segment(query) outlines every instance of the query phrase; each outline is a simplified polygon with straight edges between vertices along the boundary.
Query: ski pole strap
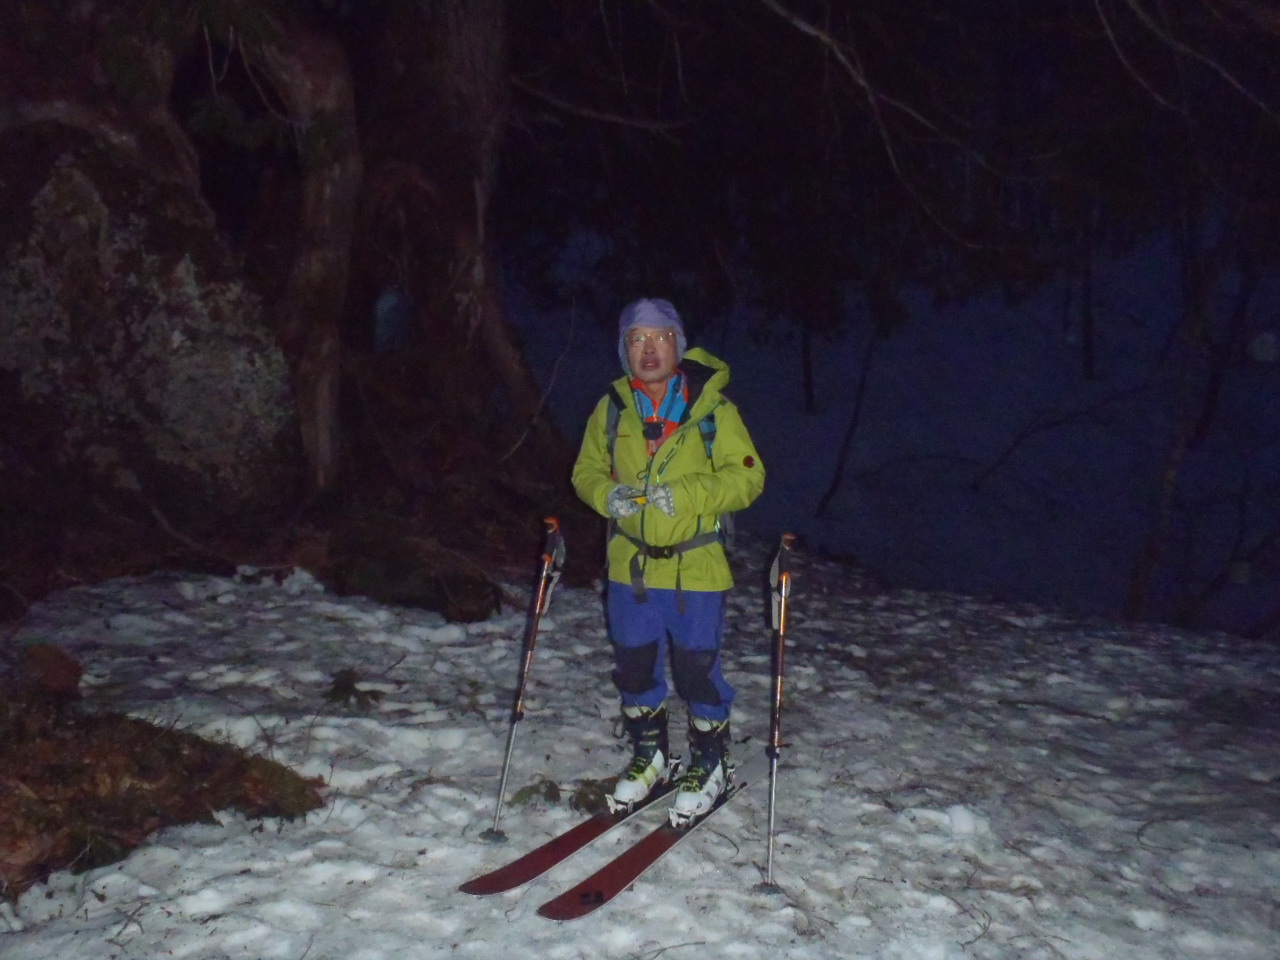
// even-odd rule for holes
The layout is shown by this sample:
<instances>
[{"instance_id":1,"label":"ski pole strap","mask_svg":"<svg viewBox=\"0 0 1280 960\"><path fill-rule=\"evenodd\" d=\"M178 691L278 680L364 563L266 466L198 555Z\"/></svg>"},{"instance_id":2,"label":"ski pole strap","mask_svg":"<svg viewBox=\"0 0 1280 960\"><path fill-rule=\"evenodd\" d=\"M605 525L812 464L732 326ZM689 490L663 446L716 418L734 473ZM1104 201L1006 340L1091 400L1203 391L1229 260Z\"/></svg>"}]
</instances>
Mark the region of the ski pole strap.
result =
<instances>
[{"instance_id":1,"label":"ski pole strap","mask_svg":"<svg viewBox=\"0 0 1280 960\"><path fill-rule=\"evenodd\" d=\"M782 535L779 549L773 561L770 571L770 582L772 586L772 628L778 631L782 625L782 607L785 595L789 593L790 579L789 574L790 558L795 538L794 534L787 533Z\"/></svg>"},{"instance_id":2,"label":"ski pole strap","mask_svg":"<svg viewBox=\"0 0 1280 960\"><path fill-rule=\"evenodd\" d=\"M554 517L547 517L544 521L546 532L543 560L544 575L548 581L542 599L540 612L544 612L549 606L551 595L560 578L566 555L565 545L558 519Z\"/></svg>"},{"instance_id":3,"label":"ski pole strap","mask_svg":"<svg viewBox=\"0 0 1280 960\"><path fill-rule=\"evenodd\" d=\"M671 559L691 550L718 542L719 536L717 531L709 531L698 534L687 540L676 544L662 546L650 544L631 536L620 530L615 530L616 535L621 536L637 548L637 552L630 561L629 571L633 592L638 602L642 603L647 602L647 592L644 583L642 557L653 559ZM680 594L680 574L677 570L677 593Z\"/></svg>"},{"instance_id":4,"label":"ski pole strap","mask_svg":"<svg viewBox=\"0 0 1280 960\"><path fill-rule=\"evenodd\" d=\"M544 553L551 558L553 568L558 569L563 565L565 558L565 545L559 522L556 517L548 517L543 520L546 530Z\"/></svg>"},{"instance_id":5,"label":"ski pole strap","mask_svg":"<svg viewBox=\"0 0 1280 960\"><path fill-rule=\"evenodd\" d=\"M780 575L779 570L781 558L780 551L775 557L770 570L771 596L771 611L772 629L777 631L780 624Z\"/></svg>"}]
</instances>

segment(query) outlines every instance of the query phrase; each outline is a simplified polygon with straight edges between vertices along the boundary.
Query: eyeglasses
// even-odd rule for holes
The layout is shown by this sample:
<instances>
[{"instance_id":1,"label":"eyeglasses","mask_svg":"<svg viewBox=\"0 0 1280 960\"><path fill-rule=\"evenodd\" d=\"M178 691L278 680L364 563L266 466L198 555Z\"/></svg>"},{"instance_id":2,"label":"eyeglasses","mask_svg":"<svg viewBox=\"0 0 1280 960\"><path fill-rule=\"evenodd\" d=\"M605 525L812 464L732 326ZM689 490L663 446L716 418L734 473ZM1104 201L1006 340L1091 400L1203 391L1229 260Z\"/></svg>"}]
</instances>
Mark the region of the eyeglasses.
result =
<instances>
[{"instance_id":1,"label":"eyeglasses","mask_svg":"<svg viewBox=\"0 0 1280 960\"><path fill-rule=\"evenodd\" d=\"M643 334L634 333L625 337L625 343L629 346L640 346L649 341L657 344L676 343L676 333L672 330Z\"/></svg>"}]
</instances>

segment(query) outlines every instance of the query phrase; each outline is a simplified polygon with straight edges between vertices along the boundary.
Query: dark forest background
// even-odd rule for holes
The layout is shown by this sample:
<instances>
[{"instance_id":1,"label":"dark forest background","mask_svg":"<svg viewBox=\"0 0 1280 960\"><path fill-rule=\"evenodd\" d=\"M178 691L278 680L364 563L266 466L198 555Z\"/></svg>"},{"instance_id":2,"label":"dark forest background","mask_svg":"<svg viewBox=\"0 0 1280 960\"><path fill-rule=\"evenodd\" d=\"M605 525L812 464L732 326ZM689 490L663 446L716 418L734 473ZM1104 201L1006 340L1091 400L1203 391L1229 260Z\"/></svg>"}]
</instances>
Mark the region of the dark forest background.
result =
<instances>
[{"instance_id":1,"label":"dark forest background","mask_svg":"<svg viewBox=\"0 0 1280 960\"><path fill-rule=\"evenodd\" d=\"M1168 617L1174 608L1151 600L1179 525L1181 467L1222 426L1220 400L1276 318L1259 315L1258 293L1280 260L1280 12L1261 0L999 0L962 6L937 0L364 0L12 0L0 36L0 524L0 605L13 617L43 592L81 580L169 565L306 564L333 586L476 618L494 607L502 580L529 575L545 513L563 516L578 578L597 573L602 526L575 504L566 479L576 440L555 429L508 312L514 290L537 310L566 305L606 326L632 297L661 290L692 317L747 316L751 350L769 351L785 335L807 413L815 412L814 363L839 336L887 340L913 320L908 304L923 293L941 307L994 297L1013 304L1053 291L1076 344L1080 379L1102 378L1108 341L1094 293L1100 266L1161 239L1179 276L1170 341L1160 357L1170 429L1155 467L1133 485L1147 506L1120 614ZM1247 566L1280 583L1280 528L1248 522L1176 607L1190 624L1209 595ZM819 514L837 498L858 420L856 403L818 506ZM1245 497L1273 503L1280 497L1274 471ZM1260 636L1280 629L1280 606L1249 627ZM852 369L847 390L856 398L865 382Z\"/></svg>"}]
</instances>

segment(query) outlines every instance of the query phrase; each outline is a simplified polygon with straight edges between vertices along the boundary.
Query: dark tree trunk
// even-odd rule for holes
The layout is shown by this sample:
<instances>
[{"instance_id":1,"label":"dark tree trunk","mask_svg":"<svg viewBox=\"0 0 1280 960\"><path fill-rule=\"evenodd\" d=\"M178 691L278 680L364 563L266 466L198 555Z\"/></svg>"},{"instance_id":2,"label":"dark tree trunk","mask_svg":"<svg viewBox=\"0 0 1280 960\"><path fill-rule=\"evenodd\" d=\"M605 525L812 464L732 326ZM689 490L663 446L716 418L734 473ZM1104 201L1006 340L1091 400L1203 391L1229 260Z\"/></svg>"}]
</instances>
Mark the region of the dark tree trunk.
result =
<instances>
[{"instance_id":1,"label":"dark tree trunk","mask_svg":"<svg viewBox=\"0 0 1280 960\"><path fill-rule=\"evenodd\" d=\"M815 517L821 517L825 515L832 501L842 487L852 444L859 424L877 343L880 337L879 332L872 330L859 372L855 393L854 402L847 427L838 452L836 465L830 484L820 500L815 511Z\"/></svg>"},{"instance_id":2,"label":"dark tree trunk","mask_svg":"<svg viewBox=\"0 0 1280 960\"><path fill-rule=\"evenodd\" d=\"M272 84L285 103L290 123L294 126L304 175L303 199L296 251L277 313L279 336L293 367L302 436L313 491L321 492L332 486L339 466L339 437L337 409L341 353L339 331L348 281L353 229L363 174L350 72L345 53L337 43L294 24L284 24L278 36L247 52L267 72Z\"/></svg>"},{"instance_id":3,"label":"dark tree trunk","mask_svg":"<svg viewBox=\"0 0 1280 960\"><path fill-rule=\"evenodd\" d=\"M805 324L801 329L801 353L804 412L809 415L815 414L817 409L813 359L813 336L809 327Z\"/></svg>"},{"instance_id":4,"label":"dark tree trunk","mask_svg":"<svg viewBox=\"0 0 1280 960\"><path fill-rule=\"evenodd\" d=\"M1206 268L1206 257L1200 241L1198 212L1190 202L1183 213L1181 249L1183 312L1183 338L1190 352L1181 359L1176 392L1172 402L1175 421L1171 438L1165 453L1156 485L1152 524L1143 541L1131 570L1123 616L1131 620L1141 618L1146 613L1153 584L1167 553L1174 526L1180 472L1193 441L1197 419L1190 411L1195 387L1197 359L1194 355L1197 343L1202 342L1207 321L1209 284Z\"/></svg>"},{"instance_id":5,"label":"dark tree trunk","mask_svg":"<svg viewBox=\"0 0 1280 960\"><path fill-rule=\"evenodd\" d=\"M1081 354L1082 374L1085 380L1098 380L1097 361L1097 337L1094 286L1095 237L1091 218L1090 225L1086 231L1081 267Z\"/></svg>"},{"instance_id":6,"label":"dark tree trunk","mask_svg":"<svg viewBox=\"0 0 1280 960\"><path fill-rule=\"evenodd\" d=\"M490 206L496 188L499 152L507 111L506 21L504 0L446 0L438 14L443 27L443 49L447 81L452 88L444 103L451 114L449 127L459 135L457 146L469 161L471 206L456 207L459 217L453 225L456 242L453 275L454 295L468 339L477 338L495 375L503 386L512 417L525 429L522 435L532 439L542 457L567 467L569 452L553 426L542 414L542 395L505 315L500 278L489 238ZM461 194L463 184L453 185Z\"/></svg>"},{"instance_id":7,"label":"dark tree trunk","mask_svg":"<svg viewBox=\"0 0 1280 960\"><path fill-rule=\"evenodd\" d=\"M1173 516L1178 486L1178 477L1188 449L1189 426L1184 423L1179 425L1175 436L1166 453L1156 493L1153 522L1131 569L1123 616L1130 621L1140 619L1147 610L1153 581L1167 552L1169 539L1173 528Z\"/></svg>"}]
</instances>

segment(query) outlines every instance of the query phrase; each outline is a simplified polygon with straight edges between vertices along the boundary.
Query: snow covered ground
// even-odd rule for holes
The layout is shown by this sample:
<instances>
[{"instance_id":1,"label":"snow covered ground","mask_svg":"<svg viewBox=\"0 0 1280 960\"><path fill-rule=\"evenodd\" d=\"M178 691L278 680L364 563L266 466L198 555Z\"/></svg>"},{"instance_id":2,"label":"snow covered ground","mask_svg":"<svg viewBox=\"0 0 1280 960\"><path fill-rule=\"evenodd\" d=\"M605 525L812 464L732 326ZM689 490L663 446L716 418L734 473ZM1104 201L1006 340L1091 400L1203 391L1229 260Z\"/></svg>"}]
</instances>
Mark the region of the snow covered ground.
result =
<instances>
[{"instance_id":1,"label":"snow covered ground","mask_svg":"<svg viewBox=\"0 0 1280 960\"><path fill-rule=\"evenodd\" d=\"M119 864L76 876L61 873L0 912L0 956L7 960L187 957L303 960L448 957L807 958L1093 960L1276 960L1280 940L1280 649L1233 638L1074 620L1030 607L987 604L955 595L878 591L846 570L801 556L796 575L786 679L775 874L783 895L755 891L766 856L767 789L751 790L613 903L587 919L560 926L536 916L535 908L608 858L612 837L522 889L482 900L457 892L458 885L558 833L578 817L565 802L507 803L503 847L478 839L491 821L526 613L515 607L476 625L447 624L434 614L329 595L301 571L284 580L171 575L75 588L40 602L9 642L54 641L83 659L88 702L235 741L328 782L327 806L299 822L262 822L225 815L222 823L167 830ZM548 778L569 794L580 780L618 772L625 748L612 734L615 705L599 598L593 590L559 588L543 623L509 793ZM770 657L762 572L771 546L750 542L741 549L726 660L739 694L734 726L740 754L758 748L767 733ZM334 673L353 667L381 698L362 707L326 701Z\"/></svg>"}]
</instances>

